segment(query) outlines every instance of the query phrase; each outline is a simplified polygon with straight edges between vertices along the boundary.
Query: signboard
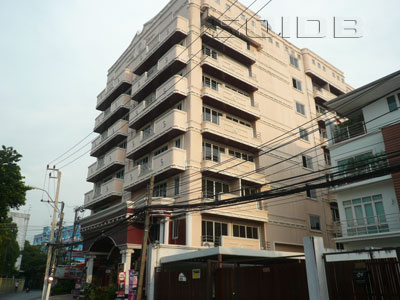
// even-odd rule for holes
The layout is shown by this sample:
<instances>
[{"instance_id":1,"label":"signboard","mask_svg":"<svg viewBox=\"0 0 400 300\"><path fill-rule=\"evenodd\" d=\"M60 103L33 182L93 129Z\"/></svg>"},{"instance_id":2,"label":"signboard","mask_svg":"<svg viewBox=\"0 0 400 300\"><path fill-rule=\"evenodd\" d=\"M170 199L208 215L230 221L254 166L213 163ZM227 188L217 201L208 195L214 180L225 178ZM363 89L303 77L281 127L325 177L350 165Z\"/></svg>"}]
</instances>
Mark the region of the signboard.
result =
<instances>
[{"instance_id":1,"label":"signboard","mask_svg":"<svg viewBox=\"0 0 400 300\"><path fill-rule=\"evenodd\" d=\"M138 272L134 270L129 270L129 285L128 296L128 300L134 300L136 299L138 280Z\"/></svg>"},{"instance_id":2,"label":"signboard","mask_svg":"<svg viewBox=\"0 0 400 300\"><path fill-rule=\"evenodd\" d=\"M119 272L118 275L118 282L117 297L125 297L125 279L126 277L125 272Z\"/></svg>"},{"instance_id":3,"label":"signboard","mask_svg":"<svg viewBox=\"0 0 400 300\"><path fill-rule=\"evenodd\" d=\"M192 269L192 279L200 279L201 275L201 270L199 269Z\"/></svg>"},{"instance_id":4,"label":"signboard","mask_svg":"<svg viewBox=\"0 0 400 300\"><path fill-rule=\"evenodd\" d=\"M182 273L180 273L178 277L178 281L181 282L186 282L187 280L186 276Z\"/></svg>"}]
</instances>

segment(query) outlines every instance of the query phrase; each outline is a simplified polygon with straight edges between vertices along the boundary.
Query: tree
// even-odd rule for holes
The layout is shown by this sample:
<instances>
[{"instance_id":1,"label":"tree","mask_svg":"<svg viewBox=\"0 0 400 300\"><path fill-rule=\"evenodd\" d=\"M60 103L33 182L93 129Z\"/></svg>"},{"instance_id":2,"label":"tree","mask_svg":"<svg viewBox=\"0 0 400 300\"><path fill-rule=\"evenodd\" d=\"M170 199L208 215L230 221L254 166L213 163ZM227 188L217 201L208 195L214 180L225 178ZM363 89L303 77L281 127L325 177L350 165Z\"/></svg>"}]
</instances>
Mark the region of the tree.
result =
<instances>
[{"instance_id":1,"label":"tree","mask_svg":"<svg viewBox=\"0 0 400 300\"><path fill-rule=\"evenodd\" d=\"M22 156L15 150L11 147L6 147L3 145L0 151L0 223L4 223L5 219L7 218L7 214L10 208L19 208L20 206L25 204L26 191L30 189L23 181L24 177L21 175L20 168L17 163L19 162Z\"/></svg>"},{"instance_id":2,"label":"tree","mask_svg":"<svg viewBox=\"0 0 400 300\"><path fill-rule=\"evenodd\" d=\"M16 224L12 223L12 219L8 217L5 217L0 227L0 274L3 275L10 276L17 275L18 271L15 268L15 263L20 253L19 246L16 240L18 230Z\"/></svg>"},{"instance_id":3,"label":"tree","mask_svg":"<svg viewBox=\"0 0 400 300\"><path fill-rule=\"evenodd\" d=\"M40 245L36 246L30 245L29 241L25 241L24 249L22 252L22 256L21 269L24 273L26 285L32 288L40 288L42 284L42 281L45 271L47 255L41 249Z\"/></svg>"}]
</instances>

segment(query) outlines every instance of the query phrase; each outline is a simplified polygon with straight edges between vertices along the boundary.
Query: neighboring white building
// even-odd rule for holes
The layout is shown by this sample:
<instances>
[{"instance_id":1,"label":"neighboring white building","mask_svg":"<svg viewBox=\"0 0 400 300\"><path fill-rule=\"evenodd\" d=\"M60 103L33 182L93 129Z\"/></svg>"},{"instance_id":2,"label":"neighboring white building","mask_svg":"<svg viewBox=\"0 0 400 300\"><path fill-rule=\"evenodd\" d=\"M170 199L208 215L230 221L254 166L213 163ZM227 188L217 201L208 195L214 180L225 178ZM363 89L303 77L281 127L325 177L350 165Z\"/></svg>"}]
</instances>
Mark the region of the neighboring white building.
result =
<instances>
[{"instance_id":1,"label":"neighboring white building","mask_svg":"<svg viewBox=\"0 0 400 300\"><path fill-rule=\"evenodd\" d=\"M17 212L9 212L8 214L13 220L13 222L17 225L18 231L17 236L17 240L19 247L20 251L22 252L24 248L24 244L26 239L27 230L30 216L30 214ZM15 269L20 270L22 258L22 254L20 254L15 264Z\"/></svg>"},{"instance_id":2,"label":"neighboring white building","mask_svg":"<svg viewBox=\"0 0 400 300\"><path fill-rule=\"evenodd\" d=\"M399 162L398 153L393 153L400 150L400 71L399 71L330 101L327 106L338 113L338 115L348 118L347 122L337 126L333 124L327 124L327 128L332 166L336 168L331 172L344 171L337 176L348 176L365 173ZM387 175L342 185L331 189L332 193L336 195L339 211L342 236L336 239L337 242L343 243L345 248L350 250L371 247L387 247L400 246L400 219L399 212L400 190L400 173L395 173Z\"/></svg>"}]
</instances>

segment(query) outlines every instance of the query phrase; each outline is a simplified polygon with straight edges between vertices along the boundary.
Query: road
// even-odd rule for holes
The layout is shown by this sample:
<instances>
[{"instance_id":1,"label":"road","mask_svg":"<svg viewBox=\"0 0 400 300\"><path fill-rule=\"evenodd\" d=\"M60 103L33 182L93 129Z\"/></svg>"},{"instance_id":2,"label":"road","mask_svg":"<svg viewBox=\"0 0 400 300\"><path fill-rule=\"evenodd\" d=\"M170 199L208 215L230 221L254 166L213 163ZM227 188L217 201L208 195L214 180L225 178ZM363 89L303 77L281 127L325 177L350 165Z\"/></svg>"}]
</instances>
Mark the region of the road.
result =
<instances>
[{"instance_id":1,"label":"road","mask_svg":"<svg viewBox=\"0 0 400 300\"><path fill-rule=\"evenodd\" d=\"M3 300L35 300L40 299L41 295L41 291L32 291L28 293L24 292L22 292L6 294L0 294L0 299Z\"/></svg>"}]
</instances>

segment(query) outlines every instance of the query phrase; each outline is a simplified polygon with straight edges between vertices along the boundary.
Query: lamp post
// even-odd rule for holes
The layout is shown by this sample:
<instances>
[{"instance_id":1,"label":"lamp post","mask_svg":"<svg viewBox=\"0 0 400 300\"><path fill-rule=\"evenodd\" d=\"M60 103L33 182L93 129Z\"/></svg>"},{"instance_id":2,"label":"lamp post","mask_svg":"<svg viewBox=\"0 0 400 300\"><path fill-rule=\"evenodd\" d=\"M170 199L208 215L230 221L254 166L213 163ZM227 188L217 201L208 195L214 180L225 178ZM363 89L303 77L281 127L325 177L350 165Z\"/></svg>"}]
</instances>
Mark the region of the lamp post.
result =
<instances>
[{"instance_id":1,"label":"lamp post","mask_svg":"<svg viewBox=\"0 0 400 300\"><path fill-rule=\"evenodd\" d=\"M58 169L52 169L57 172L57 186L55 199L53 202L53 200L47 191L41 188L35 187L30 187L33 189L40 190L46 193L49 198L50 198L53 203L54 201L54 208L51 226L50 240L49 243L47 258L45 276L43 285L42 294L41 300L47 300L48 298L49 292L48 294L47 289L51 286L51 282L49 282L49 272L52 259L54 237L54 233L57 219L58 202L59 194L60 187L61 173ZM60 231L59 234L61 234Z\"/></svg>"}]
</instances>

